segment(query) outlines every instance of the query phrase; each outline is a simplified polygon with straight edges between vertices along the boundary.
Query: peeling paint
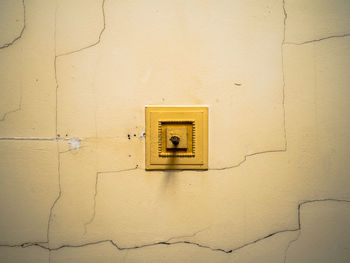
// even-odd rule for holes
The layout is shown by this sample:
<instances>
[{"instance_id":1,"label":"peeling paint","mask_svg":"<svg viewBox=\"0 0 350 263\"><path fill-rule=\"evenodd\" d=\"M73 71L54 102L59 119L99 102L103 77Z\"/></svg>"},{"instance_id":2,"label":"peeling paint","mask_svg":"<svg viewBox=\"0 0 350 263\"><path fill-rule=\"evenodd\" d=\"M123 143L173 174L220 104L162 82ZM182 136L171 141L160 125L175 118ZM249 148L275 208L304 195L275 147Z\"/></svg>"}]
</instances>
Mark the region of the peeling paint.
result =
<instances>
[{"instance_id":1,"label":"peeling paint","mask_svg":"<svg viewBox=\"0 0 350 263\"><path fill-rule=\"evenodd\" d=\"M80 141L82 141L78 138L72 138L69 143L70 143L72 151L73 150L78 150L80 147Z\"/></svg>"},{"instance_id":2,"label":"peeling paint","mask_svg":"<svg viewBox=\"0 0 350 263\"><path fill-rule=\"evenodd\" d=\"M147 83L148 82L152 72L152 68L153 67L149 68L145 74L141 79L141 80L143 83Z\"/></svg>"},{"instance_id":3,"label":"peeling paint","mask_svg":"<svg viewBox=\"0 0 350 263\"><path fill-rule=\"evenodd\" d=\"M139 138L145 138L146 136L146 134L144 130L142 131L141 132L139 136Z\"/></svg>"}]
</instances>

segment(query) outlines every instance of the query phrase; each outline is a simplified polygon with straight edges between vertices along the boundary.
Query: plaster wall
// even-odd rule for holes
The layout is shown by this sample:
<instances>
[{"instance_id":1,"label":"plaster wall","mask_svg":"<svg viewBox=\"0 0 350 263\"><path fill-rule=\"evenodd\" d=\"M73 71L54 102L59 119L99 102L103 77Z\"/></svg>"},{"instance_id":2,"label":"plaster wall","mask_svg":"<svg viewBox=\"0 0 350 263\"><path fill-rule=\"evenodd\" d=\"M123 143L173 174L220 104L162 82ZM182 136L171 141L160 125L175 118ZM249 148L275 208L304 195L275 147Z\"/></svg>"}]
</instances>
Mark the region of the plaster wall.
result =
<instances>
[{"instance_id":1,"label":"plaster wall","mask_svg":"<svg viewBox=\"0 0 350 263\"><path fill-rule=\"evenodd\" d=\"M350 2L345 0L245 0L229 1L169 0L130 1L102 0L0 0L0 262L163 262L288 262L350 262L350 178L349 174L350 94ZM204 105L209 105L209 171L144 171L145 136L144 105Z\"/></svg>"}]
</instances>

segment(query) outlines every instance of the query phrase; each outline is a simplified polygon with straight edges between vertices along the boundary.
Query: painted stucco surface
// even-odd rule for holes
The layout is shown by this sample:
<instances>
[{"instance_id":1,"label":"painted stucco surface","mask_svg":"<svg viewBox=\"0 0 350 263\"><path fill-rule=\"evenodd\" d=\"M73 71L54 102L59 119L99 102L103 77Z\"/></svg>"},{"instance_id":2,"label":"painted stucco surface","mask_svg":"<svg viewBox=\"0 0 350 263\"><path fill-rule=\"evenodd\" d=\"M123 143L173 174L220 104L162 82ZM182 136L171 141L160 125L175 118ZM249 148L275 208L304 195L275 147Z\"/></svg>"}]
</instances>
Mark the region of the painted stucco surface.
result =
<instances>
[{"instance_id":1,"label":"painted stucco surface","mask_svg":"<svg viewBox=\"0 0 350 263\"><path fill-rule=\"evenodd\" d=\"M1 0L0 8L0 262L282 262L347 262L350 257L350 178L349 174L350 92L348 88L350 61L350 3L346 1L275 1L117 1L111 0L77 1ZM144 171L144 105L189 105L209 105L209 171Z\"/></svg>"}]
</instances>

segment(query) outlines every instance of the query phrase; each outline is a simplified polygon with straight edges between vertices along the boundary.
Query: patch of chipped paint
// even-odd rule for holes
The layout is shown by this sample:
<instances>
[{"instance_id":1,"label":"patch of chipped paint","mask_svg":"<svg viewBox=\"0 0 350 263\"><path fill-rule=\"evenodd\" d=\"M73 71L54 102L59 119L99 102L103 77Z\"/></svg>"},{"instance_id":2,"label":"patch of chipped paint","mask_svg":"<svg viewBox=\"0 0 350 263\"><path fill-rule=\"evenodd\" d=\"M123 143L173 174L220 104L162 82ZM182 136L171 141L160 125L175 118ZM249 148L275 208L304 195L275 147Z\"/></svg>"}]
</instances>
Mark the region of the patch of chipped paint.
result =
<instances>
[{"instance_id":1,"label":"patch of chipped paint","mask_svg":"<svg viewBox=\"0 0 350 263\"><path fill-rule=\"evenodd\" d=\"M151 75L152 71L152 67L148 69L146 73L141 79L141 80L143 83L147 83Z\"/></svg>"},{"instance_id":2,"label":"patch of chipped paint","mask_svg":"<svg viewBox=\"0 0 350 263\"><path fill-rule=\"evenodd\" d=\"M146 134L144 130L142 131L141 132L139 137L141 138L145 138Z\"/></svg>"},{"instance_id":3,"label":"patch of chipped paint","mask_svg":"<svg viewBox=\"0 0 350 263\"><path fill-rule=\"evenodd\" d=\"M78 138L72 138L69 143L70 143L72 151L73 150L78 150L80 147L80 141L82 141Z\"/></svg>"}]
</instances>

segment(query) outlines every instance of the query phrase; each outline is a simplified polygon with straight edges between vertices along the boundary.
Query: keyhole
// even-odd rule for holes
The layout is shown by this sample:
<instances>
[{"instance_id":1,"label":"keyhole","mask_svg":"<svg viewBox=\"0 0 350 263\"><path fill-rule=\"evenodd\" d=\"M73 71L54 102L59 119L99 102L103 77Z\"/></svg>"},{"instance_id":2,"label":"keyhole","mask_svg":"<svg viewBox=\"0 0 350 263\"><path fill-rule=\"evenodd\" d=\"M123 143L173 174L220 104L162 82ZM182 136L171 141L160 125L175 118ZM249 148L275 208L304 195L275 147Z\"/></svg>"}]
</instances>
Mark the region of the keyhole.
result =
<instances>
[{"instance_id":1,"label":"keyhole","mask_svg":"<svg viewBox=\"0 0 350 263\"><path fill-rule=\"evenodd\" d=\"M171 143L172 142L174 146L177 146L179 144L180 140L181 139L177 136L172 136L170 139Z\"/></svg>"}]
</instances>

